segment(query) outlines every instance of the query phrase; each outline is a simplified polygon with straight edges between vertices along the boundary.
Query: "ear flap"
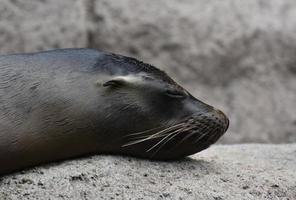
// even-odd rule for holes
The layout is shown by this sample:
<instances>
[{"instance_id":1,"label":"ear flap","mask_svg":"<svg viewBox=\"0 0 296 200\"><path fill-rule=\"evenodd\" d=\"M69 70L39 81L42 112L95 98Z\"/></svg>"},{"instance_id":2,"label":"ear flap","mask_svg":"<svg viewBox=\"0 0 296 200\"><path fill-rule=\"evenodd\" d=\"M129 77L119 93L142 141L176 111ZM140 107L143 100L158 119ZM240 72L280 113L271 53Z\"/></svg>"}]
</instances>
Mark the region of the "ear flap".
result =
<instances>
[{"instance_id":1,"label":"ear flap","mask_svg":"<svg viewBox=\"0 0 296 200\"><path fill-rule=\"evenodd\" d=\"M112 79L108 81L107 81L104 83L103 84L104 87L117 87L121 86L125 84L125 80L122 78L116 78Z\"/></svg>"}]
</instances>

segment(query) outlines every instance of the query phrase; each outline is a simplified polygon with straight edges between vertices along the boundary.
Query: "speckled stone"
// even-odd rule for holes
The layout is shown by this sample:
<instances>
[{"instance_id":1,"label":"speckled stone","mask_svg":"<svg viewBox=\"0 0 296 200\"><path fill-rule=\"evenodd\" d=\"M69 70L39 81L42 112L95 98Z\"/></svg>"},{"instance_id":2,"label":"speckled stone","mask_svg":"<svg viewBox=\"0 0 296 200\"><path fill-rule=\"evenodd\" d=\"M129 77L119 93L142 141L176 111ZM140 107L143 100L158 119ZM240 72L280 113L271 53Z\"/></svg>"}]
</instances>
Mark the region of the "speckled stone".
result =
<instances>
[{"instance_id":1,"label":"speckled stone","mask_svg":"<svg viewBox=\"0 0 296 200\"><path fill-rule=\"evenodd\" d=\"M283 199L296 199L296 144L290 145L244 145L214 146L187 159L173 162L154 162L126 157L112 156L96 156L48 165L25 171L0 178L0 200L26 199L31 200L41 199L76 200L85 199L89 200L98 199L179 199L193 200L197 199L210 200L224 200Z\"/></svg>"}]
</instances>

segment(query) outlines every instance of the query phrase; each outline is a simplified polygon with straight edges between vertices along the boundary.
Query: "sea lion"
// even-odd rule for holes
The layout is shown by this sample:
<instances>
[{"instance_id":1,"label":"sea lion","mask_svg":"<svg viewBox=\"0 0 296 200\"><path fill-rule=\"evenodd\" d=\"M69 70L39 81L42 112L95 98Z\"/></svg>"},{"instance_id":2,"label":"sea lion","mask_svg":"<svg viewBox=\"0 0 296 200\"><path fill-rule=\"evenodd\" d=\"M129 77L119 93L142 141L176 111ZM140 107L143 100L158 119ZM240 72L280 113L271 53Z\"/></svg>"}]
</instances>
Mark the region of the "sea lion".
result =
<instances>
[{"instance_id":1,"label":"sea lion","mask_svg":"<svg viewBox=\"0 0 296 200\"><path fill-rule=\"evenodd\" d=\"M229 123L228 118L220 111L198 100L174 81L164 72L155 67L132 58L91 49L61 49L35 53L6 55L0 57L0 175L9 172L41 164L89 154L118 154L158 160L168 160L181 158L201 151L217 141L227 130Z\"/></svg>"}]
</instances>

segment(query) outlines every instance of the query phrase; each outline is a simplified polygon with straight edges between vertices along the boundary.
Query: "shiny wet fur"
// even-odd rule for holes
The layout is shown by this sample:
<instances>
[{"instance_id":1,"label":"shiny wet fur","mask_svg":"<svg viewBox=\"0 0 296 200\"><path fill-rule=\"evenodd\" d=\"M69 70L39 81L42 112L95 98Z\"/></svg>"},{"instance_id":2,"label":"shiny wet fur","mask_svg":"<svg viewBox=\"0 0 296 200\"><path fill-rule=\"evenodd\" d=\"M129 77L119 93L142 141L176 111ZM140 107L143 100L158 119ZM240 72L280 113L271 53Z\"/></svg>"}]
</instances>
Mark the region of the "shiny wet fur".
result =
<instances>
[{"instance_id":1,"label":"shiny wet fur","mask_svg":"<svg viewBox=\"0 0 296 200\"><path fill-rule=\"evenodd\" d=\"M89 49L63 49L36 53L0 56L0 174L44 163L90 154L116 154L133 156L150 159L165 160L178 159L201 151L217 141L226 131L229 125L228 118L220 111L196 98L170 78L166 73L150 65L131 58L115 54Z\"/></svg>"}]
</instances>

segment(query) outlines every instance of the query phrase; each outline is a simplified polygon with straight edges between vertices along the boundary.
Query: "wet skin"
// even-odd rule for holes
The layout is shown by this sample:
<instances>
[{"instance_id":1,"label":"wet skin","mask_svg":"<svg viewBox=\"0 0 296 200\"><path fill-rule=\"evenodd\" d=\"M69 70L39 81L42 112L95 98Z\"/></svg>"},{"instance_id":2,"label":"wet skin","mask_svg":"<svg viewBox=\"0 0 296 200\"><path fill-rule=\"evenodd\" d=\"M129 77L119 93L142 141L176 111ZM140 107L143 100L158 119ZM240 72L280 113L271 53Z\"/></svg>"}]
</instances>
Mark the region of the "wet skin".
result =
<instances>
[{"instance_id":1,"label":"wet skin","mask_svg":"<svg viewBox=\"0 0 296 200\"><path fill-rule=\"evenodd\" d=\"M229 123L228 118L219 110L198 100L176 83L165 73L154 67L131 58L90 49L65 49L37 53L0 56L0 174L9 172L44 163L90 154L116 154L133 156L150 159L163 160L178 159L201 151L217 141L227 130Z\"/></svg>"}]
</instances>

